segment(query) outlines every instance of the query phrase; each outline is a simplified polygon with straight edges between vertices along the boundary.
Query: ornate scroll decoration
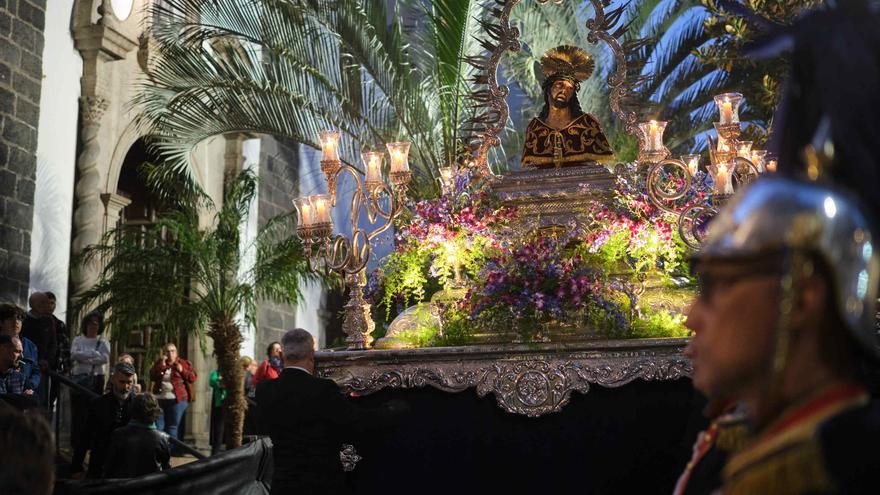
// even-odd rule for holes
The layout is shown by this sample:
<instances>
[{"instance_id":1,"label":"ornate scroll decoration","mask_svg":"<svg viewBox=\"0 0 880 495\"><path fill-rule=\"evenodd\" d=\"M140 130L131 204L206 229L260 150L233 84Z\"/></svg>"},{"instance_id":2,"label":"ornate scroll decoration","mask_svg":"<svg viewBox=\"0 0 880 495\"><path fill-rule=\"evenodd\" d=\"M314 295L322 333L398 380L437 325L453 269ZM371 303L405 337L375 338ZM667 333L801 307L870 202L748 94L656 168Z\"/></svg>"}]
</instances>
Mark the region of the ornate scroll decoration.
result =
<instances>
[{"instance_id":1,"label":"ornate scroll decoration","mask_svg":"<svg viewBox=\"0 0 880 495\"><path fill-rule=\"evenodd\" d=\"M595 44L600 40L605 42L611 50L615 61L615 71L608 76L608 84L610 88L609 100L612 111L625 125L625 130L639 139L641 145L642 138L637 126L638 117L634 111L625 109L623 103L633 90L641 81L637 76L628 81L628 55L637 52L644 44L646 40L637 40L625 48L618 39L624 32L626 28L626 23L613 32L614 27L620 19L626 6L620 7L606 14L604 10L603 2L599 0L591 0L595 11L595 17L585 23L589 31L587 37L588 42Z\"/></svg>"},{"instance_id":2,"label":"ornate scroll decoration","mask_svg":"<svg viewBox=\"0 0 880 495\"><path fill-rule=\"evenodd\" d=\"M510 89L505 85L499 85L497 79L497 69L501 59L506 51L518 51L522 48L519 41L520 31L510 25L510 13L520 0L495 0L502 7L491 10L491 15L498 18L498 23L480 19L480 24L484 29L488 38L480 40L480 44L488 50L488 55L465 57L465 61L477 70L471 81L476 85L487 87L473 90L470 95L476 110L469 122L471 131L477 134L476 142L470 143L472 147L476 145L475 166L478 172L486 177L492 175L488 165L488 153L491 148L500 144L499 134L503 131L509 116L509 108L506 101Z\"/></svg>"},{"instance_id":3,"label":"ornate scroll decoration","mask_svg":"<svg viewBox=\"0 0 880 495\"><path fill-rule=\"evenodd\" d=\"M474 156L474 165L480 174L490 176L491 172L488 166L488 153L491 148L500 144L499 134L504 130L509 114L506 98L509 92L508 86L497 84L497 69L505 51L518 51L521 47L519 30L510 25L510 13L521 0L494 0L498 7L490 10L490 15L498 21L484 20L478 21L487 35L478 42L487 49L488 55L464 58L477 71L472 80L476 87L470 95L475 111L466 130L472 133L469 144ZM628 59L642 48L647 41L643 39L632 41L623 46L618 40L625 32L627 23L619 26L626 4L606 13L604 0L591 0L596 16L586 22L588 42L594 44L605 42L613 54L615 69L608 77L610 106L616 117L622 121L627 132L637 137L641 143L642 138L637 127L638 116L635 111L626 108L625 102L634 88L644 80L633 67L629 67Z\"/></svg>"},{"instance_id":4,"label":"ornate scroll decoration","mask_svg":"<svg viewBox=\"0 0 880 495\"><path fill-rule=\"evenodd\" d=\"M493 393L499 406L507 412L535 417L561 410L568 402L573 391L587 394L592 384L608 387L619 387L636 379L651 380L673 380L691 375L691 363L680 354L685 339L658 339L662 347L643 340L642 346L624 350L610 350L602 352L566 351L559 348L551 353L535 353L527 349L505 351L477 349L469 352L453 348L424 350L372 351L368 353L322 353L319 357L319 375L335 380L348 391L362 395L388 388L417 388L429 386L449 392L460 392L473 387L480 398Z\"/></svg>"},{"instance_id":5,"label":"ornate scroll decoration","mask_svg":"<svg viewBox=\"0 0 880 495\"><path fill-rule=\"evenodd\" d=\"M350 444L343 444L340 453L340 460L343 467L343 471L350 472L356 468L356 465L362 458L357 452L354 446Z\"/></svg>"}]
</instances>

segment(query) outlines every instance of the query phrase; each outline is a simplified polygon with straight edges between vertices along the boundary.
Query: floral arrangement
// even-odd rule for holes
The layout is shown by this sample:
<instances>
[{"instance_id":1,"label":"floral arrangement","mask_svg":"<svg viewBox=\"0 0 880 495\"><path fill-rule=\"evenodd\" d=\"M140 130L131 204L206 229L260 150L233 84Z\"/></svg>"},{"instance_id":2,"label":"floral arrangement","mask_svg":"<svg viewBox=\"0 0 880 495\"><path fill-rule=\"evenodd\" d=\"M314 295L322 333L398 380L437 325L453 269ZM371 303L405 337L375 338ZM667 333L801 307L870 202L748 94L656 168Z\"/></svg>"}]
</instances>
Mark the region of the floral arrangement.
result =
<instances>
[{"instance_id":1,"label":"floral arrangement","mask_svg":"<svg viewBox=\"0 0 880 495\"><path fill-rule=\"evenodd\" d=\"M590 227L583 243L586 256L601 264L606 271L630 270L636 278L656 271L667 277L687 275L686 248L680 238L675 220L652 204L638 178L622 174L618 176L615 192L602 204L596 204L588 214L590 218Z\"/></svg>"},{"instance_id":2,"label":"floral arrangement","mask_svg":"<svg viewBox=\"0 0 880 495\"><path fill-rule=\"evenodd\" d=\"M499 227L515 218L515 211L502 205L489 191L485 183L476 180L469 169L463 168L455 173L449 192L434 200L424 200L410 206L411 215L401 217L396 226L395 249L369 277L365 296L381 308L386 321L410 304L424 300L440 289L473 282L487 258L501 247L497 232Z\"/></svg>"},{"instance_id":3,"label":"floral arrangement","mask_svg":"<svg viewBox=\"0 0 880 495\"><path fill-rule=\"evenodd\" d=\"M505 327L517 327L519 322L525 322L527 330L529 325L554 322L575 324L588 323L596 327L625 328L629 321L628 308L634 304L634 296L619 282L609 282L603 279L603 274L585 263L581 256L567 246L570 240L547 237L537 237L496 257L489 259L481 275L483 282L470 290L463 303L473 321L491 325L503 323ZM628 304L618 302L621 296L626 296Z\"/></svg>"},{"instance_id":4,"label":"floral arrangement","mask_svg":"<svg viewBox=\"0 0 880 495\"><path fill-rule=\"evenodd\" d=\"M653 206L637 176L620 175L614 192L586 212L586 229L570 232L561 238L540 235L525 239L508 239L503 227L516 218L516 212L501 205L485 186L464 169L457 174L449 191L438 199L421 201L411 205L411 215L398 222L394 250L370 276L365 296L379 307L378 315L384 323L411 304L426 300L441 289L459 288L466 295L455 303L442 306L443 332L433 328L419 333L413 345L464 343L475 330L514 329L528 337L550 326L590 328L612 338L687 336L679 310L692 292L682 284L689 282L685 246L681 241L674 218ZM664 287L662 301L643 291L647 279ZM684 201L702 199L695 196Z\"/></svg>"}]
</instances>

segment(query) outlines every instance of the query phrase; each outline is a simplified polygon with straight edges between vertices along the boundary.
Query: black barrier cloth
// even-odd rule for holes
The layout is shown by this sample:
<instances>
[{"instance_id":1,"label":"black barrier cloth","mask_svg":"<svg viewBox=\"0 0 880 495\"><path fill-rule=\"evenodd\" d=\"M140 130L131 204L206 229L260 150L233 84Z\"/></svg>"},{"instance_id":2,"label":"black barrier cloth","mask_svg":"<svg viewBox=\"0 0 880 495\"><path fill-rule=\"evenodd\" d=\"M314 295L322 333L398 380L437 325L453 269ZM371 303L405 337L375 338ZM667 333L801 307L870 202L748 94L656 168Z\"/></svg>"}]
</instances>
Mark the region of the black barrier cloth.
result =
<instances>
[{"instance_id":1,"label":"black barrier cloth","mask_svg":"<svg viewBox=\"0 0 880 495\"><path fill-rule=\"evenodd\" d=\"M587 394L572 393L570 402L559 412L533 419L508 413L499 408L493 395L479 399L472 388L457 394L432 389L388 390L356 399L362 405L369 408L395 397L405 401L410 407L395 429L377 431L355 445L363 458L347 479L352 492L361 495L481 493L669 494L690 456L696 433L707 425L701 414L705 402L693 390L689 379L674 381L636 381L616 389L593 386ZM55 494L217 494L221 493L264 494L270 493L261 480L271 480L271 459L265 438L253 444L161 473L130 480L58 482Z\"/></svg>"},{"instance_id":2,"label":"black barrier cloth","mask_svg":"<svg viewBox=\"0 0 880 495\"><path fill-rule=\"evenodd\" d=\"M116 494L135 495L144 494L167 495L237 494L252 495L268 495L272 468L271 443L267 438L261 438L239 448L169 470L137 478L122 480L93 480L79 481L61 480L56 483L54 495L79 495Z\"/></svg>"},{"instance_id":3,"label":"black barrier cloth","mask_svg":"<svg viewBox=\"0 0 880 495\"><path fill-rule=\"evenodd\" d=\"M494 396L479 398L473 389L453 394L429 388L410 390L388 390L356 399L365 407L393 398L403 399L412 410L401 419L398 429L379 432L367 444L355 445L363 458L348 480L353 492L363 494L417 493L421 494L488 493L669 494L690 457L697 432L707 424L700 413L706 402L693 391L690 379L675 381L638 381L613 389L593 385L587 394L572 393L570 403L559 412L533 418L507 413L497 405Z\"/></svg>"}]
</instances>

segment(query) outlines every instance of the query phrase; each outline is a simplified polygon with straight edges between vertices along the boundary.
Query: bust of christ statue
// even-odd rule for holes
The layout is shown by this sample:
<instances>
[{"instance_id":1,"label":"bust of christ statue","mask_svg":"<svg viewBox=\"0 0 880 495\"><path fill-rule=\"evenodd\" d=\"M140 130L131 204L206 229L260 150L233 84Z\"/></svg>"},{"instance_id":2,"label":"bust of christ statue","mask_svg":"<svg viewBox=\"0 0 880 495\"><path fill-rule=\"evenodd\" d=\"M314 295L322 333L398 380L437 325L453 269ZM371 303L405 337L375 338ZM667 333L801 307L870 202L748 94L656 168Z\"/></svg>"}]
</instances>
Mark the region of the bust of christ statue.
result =
<instances>
[{"instance_id":1,"label":"bust of christ statue","mask_svg":"<svg viewBox=\"0 0 880 495\"><path fill-rule=\"evenodd\" d=\"M522 157L522 168L553 168L583 165L591 163L613 160L614 156L608 141L595 117L582 111L577 95L581 82L589 78L594 68L594 62L588 53L577 47L563 45L550 50L541 58L541 65L546 79L543 85L545 105L540 115L532 119L527 127Z\"/></svg>"}]
</instances>

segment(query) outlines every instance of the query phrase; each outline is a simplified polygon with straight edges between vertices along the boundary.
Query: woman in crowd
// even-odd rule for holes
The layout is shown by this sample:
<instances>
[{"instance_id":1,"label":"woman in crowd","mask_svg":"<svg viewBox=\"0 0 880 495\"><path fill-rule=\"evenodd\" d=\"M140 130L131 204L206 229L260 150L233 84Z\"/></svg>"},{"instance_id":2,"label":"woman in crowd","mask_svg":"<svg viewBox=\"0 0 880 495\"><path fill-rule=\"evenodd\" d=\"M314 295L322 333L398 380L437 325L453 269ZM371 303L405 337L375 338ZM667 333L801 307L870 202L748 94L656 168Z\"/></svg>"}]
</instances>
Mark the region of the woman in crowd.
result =
<instances>
[{"instance_id":1,"label":"woman in crowd","mask_svg":"<svg viewBox=\"0 0 880 495\"><path fill-rule=\"evenodd\" d=\"M173 437L178 438L178 430L181 419L189 404L195 401L192 384L196 381L197 376L190 362L179 357L177 347L172 343L167 343L163 348L162 355L151 368L150 375L153 389L163 413L158 419L157 424L158 428Z\"/></svg>"},{"instance_id":2,"label":"woman in crowd","mask_svg":"<svg viewBox=\"0 0 880 495\"><path fill-rule=\"evenodd\" d=\"M259 383L263 381L276 379L280 374L283 369L282 353L282 349L279 342L272 342L267 348L267 359L260 364L254 376L254 384L255 388Z\"/></svg>"},{"instance_id":3,"label":"woman in crowd","mask_svg":"<svg viewBox=\"0 0 880 495\"><path fill-rule=\"evenodd\" d=\"M104 329L103 316L97 312L93 312L86 315L81 322L81 332L73 340L71 347L71 379L75 382L97 395L103 394L105 381L105 367L109 363L110 349L109 343L102 336ZM83 438L88 416L88 409L90 398L87 394L71 391L71 443L75 453L87 449L87 439Z\"/></svg>"},{"instance_id":4,"label":"woman in crowd","mask_svg":"<svg viewBox=\"0 0 880 495\"><path fill-rule=\"evenodd\" d=\"M158 431L155 422L163 414L155 397L151 393L139 394L133 399L131 409L131 419L128 425L116 429L112 434L104 467L104 478L133 478L169 469L171 453L167 434Z\"/></svg>"},{"instance_id":5,"label":"woman in crowd","mask_svg":"<svg viewBox=\"0 0 880 495\"><path fill-rule=\"evenodd\" d=\"M257 365L255 361L247 355L240 358L240 364L244 372L244 390L247 403L247 409L245 415L243 430L243 435L254 435L256 431L256 409L255 402L256 387L254 381L254 377L257 370Z\"/></svg>"}]
</instances>

